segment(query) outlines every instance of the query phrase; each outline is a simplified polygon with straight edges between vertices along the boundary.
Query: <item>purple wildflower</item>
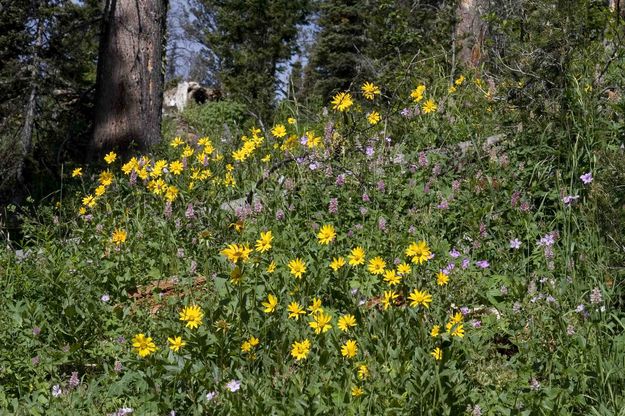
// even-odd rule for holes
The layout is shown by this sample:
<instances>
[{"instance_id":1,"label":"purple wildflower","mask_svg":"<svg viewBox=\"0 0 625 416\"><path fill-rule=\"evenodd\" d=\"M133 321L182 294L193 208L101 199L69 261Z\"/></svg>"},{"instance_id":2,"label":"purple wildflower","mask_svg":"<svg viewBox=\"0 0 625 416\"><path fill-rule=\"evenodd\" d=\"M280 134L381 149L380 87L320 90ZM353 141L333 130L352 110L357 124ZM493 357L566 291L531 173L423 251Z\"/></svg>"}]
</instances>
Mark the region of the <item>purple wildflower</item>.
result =
<instances>
[{"instance_id":1,"label":"purple wildflower","mask_svg":"<svg viewBox=\"0 0 625 416\"><path fill-rule=\"evenodd\" d=\"M598 304L602 302L602 294L601 290L597 287L595 287L591 292L590 296L590 300L591 304Z\"/></svg>"},{"instance_id":2,"label":"purple wildflower","mask_svg":"<svg viewBox=\"0 0 625 416\"><path fill-rule=\"evenodd\" d=\"M458 258L461 254L456 248L452 248L452 249L449 253L450 257L454 258Z\"/></svg>"},{"instance_id":3,"label":"purple wildflower","mask_svg":"<svg viewBox=\"0 0 625 416\"><path fill-rule=\"evenodd\" d=\"M165 205L164 212L164 214L163 214L165 218L170 218L172 215L172 203L169 201L167 201Z\"/></svg>"},{"instance_id":4,"label":"purple wildflower","mask_svg":"<svg viewBox=\"0 0 625 416\"><path fill-rule=\"evenodd\" d=\"M574 202L579 198L579 196L567 195L562 198L563 203L566 205L570 205Z\"/></svg>"},{"instance_id":5,"label":"purple wildflower","mask_svg":"<svg viewBox=\"0 0 625 416\"><path fill-rule=\"evenodd\" d=\"M32 328L32 333L34 336L38 336L41 332L41 328L37 326Z\"/></svg>"},{"instance_id":6,"label":"purple wildflower","mask_svg":"<svg viewBox=\"0 0 625 416\"><path fill-rule=\"evenodd\" d=\"M339 174L341 175L338 175L335 182L336 186L343 186L345 183L345 175L343 174Z\"/></svg>"},{"instance_id":7,"label":"purple wildflower","mask_svg":"<svg viewBox=\"0 0 625 416\"><path fill-rule=\"evenodd\" d=\"M377 188L379 192L384 192L385 190L385 182L382 180L380 180L377 184Z\"/></svg>"},{"instance_id":8,"label":"purple wildflower","mask_svg":"<svg viewBox=\"0 0 625 416\"><path fill-rule=\"evenodd\" d=\"M370 158L375 154L373 147L369 146L367 146L365 152L367 157Z\"/></svg>"},{"instance_id":9,"label":"purple wildflower","mask_svg":"<svg viewBox=\"0 0 625 416\"><path fill-rule=\"evenodd\" d=\"M332 214L336 214L338 211L338 199L336 198L331 198L328 208L328 212Z\"/></svg>"},{"instance_id":10,"label":"purple wildflower","mask_svg":"<svg viewBox=\"0 0 625 416\"><path fill-rule=\"evenodd\" d=\"M387 224L387 220L383 217L380 217L378 221L378 228L382 231L386 231Z\"/></svg>"},{"instance_id":11,"label":"purple wildflower","mask_svg":"<svg viewBox=\"0 0 625 416\"><path fill-rule=\"evenodd\" d=\"M278 209L276 212L275 217L277 221L281 221L285 218L285 214L283 210L282 209Z\"/></svg>"},{"instance_id":12,"label":"purple wildflower","mask_svg":"<svg viewBox=\"0 0 625 416\"><path fill-rule=\"evenodd\" d=\"M187 206L185 213L185 217L190 220L195 218L195 214L193 204L191 203L190 202Z\"/></svg>"},{"instance_id":13,"label":"purple wildflower","mask_svg":"<svg viewBox=\"0 0 625 416\"><path fill-rule=\"evenodd\" d=\"M521 245L521 241L516 238L512 240L510 240L510 248L513 249L519 249Z\"/></svg>"},{"instance_id":14,"label":"purple wildflower","mask_svg":"<svg viewBox=\"0 0 625 416\"><path fill-rule=\"evenodd\" d=\"M102 302L106 303L110 301L110 296L107 294L103 294L100 299Z\"/></svg>"},{"instance_id":15,"label":"purple wildflower","mask_svg":"<svg viewBox=\"0 0 625 416\"><path fill-rule=\"evenodd\" d=\"M228 388L231 392L235 392L239 390L241 386L241 382L238 380L233 379L226 384L226 388Z\"/></svg>"},{"instance_id":16,"label":"purple wildflower","mask_svg":"<svg viewBox=\"0 0 625 416\"><path fill-rule=\"evenodd\" d=\"M216 391L211 391L206 394L206 399L207 401L211 401L219 394Z\"/></svg>"},{"instance_id":17,"label":"purple wildflower","mask_svg":"<svg viewBox=\"0 0 625 416\"><path fill-rule=\"evenodd\" d=\"M462 266L460 266L464 269L466 269L468 268L470 264L470 260L468 258L464 258L462 261Z\"/></svg>"},{"instance_id":18,"label":"purple wildflower","mask_svg":"<svg viewBox=\"0 0 625 416\"><path fill-rule=\"evenodd\" d=\"M366 203L369 202L370 202L370 198L368 194L367 193L363 193L362 196L362 201Z\"/></svg>"},{"instance_id":19,"label":"purple wildflower","mask_svg":"<svg viewBox=\"0 0 625 416\"><path fill-rule=\"evenodd\" d=\"M62 391L59 384L52 386L52 395L53 397L57 397L61 396L62 392Z\"/></svg>"},{"instance_id":20,"label":"purple wildflower","mask_svg":"<svg viewBox=\"0 0 625 416\"><path fill-rule=\"evenodd\" d=\"M80 382L80 380L78 376L78 372L72 372L68 383L71 388L74 388L79 386Z\"/></svg>"},{"instance_id":21,"label":"purple wildflower","mask_svg":"<svg viewBox=\"0 0 625 416\"><path fill-rule=\"evenodd\" d=\"M592 173L590 172L588 172L580 176L580 178L585 185L590 184L593 180Z\"/></svg>"},{"instance_id":22,"label":"purple wildflower","mask_svg":"<svg viewBox=\"0 0 625 416\"><path fill-rule=\"evenodd\" d=\"M481 260L476 262L476 266L480 267L480 268L484 269L489 267L489 262L486 260Z\"/></svg>"},{"instance_id":23,"label":"purple wildflower","mask_svg":"<svg viewBox=\"0 0 625 416\"><path fill-rule=\"evenodd\" d=\"M422 151L422 152L419 153L418 158L418 162L421 167L423 167L428 166L429 162L426 153Z\"/></svg>"}]
</instances>

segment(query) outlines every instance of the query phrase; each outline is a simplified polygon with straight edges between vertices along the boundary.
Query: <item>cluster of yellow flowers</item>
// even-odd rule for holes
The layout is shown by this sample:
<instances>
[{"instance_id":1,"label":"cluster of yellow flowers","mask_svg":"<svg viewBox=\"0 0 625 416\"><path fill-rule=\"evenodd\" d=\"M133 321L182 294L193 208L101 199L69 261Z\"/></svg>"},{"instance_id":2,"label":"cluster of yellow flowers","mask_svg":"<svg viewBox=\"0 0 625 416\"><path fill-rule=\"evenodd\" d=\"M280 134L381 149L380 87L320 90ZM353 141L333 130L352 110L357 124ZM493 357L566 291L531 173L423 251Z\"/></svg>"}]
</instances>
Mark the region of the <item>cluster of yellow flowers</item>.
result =
<instances>
[{"instance_id":1,"label":"cluster of yellow flowers","mask_svg":"<svg viewBox=\"0 0 625 416\"><path fill-rule=\"evenodd\" d=\"M411 242L405 249L406 261L400 263L394 268L388 268L387 263L381 256L375 256L367 259L365 250L359 246L353 248L344 256L334 256L328 265L335 273L348 264L354 267L366 265L368 272L381 277L391 288L400 285L403 278L412 272L412 264L418 266L427 263L433 256L428 244L424 240ZM309 319L305 324L317 335L323 334L333 329L333 315L324 310L321 298L312 298L308 307L296 300L291 300L287 307L288 314L287 318L297 321L308 315ZM242 272L237 264L249 261L253 252L265 253L271 250L274 237L271 230L261 232L254 249L247 243L230 243L221 252L235 267L232 276L236 274L236 278L231 279L235 285L240 282ZM429 309L433 299L428 291L415 288L406 295L411 308ZM298 362L307 359L313 346L310 338L292 341L290 355ZM329 245L336 241L337 232L333 224L325 224L320 227L315 236L319 245ZM299 280L303 279L308 270L306 262L301 257L296 257L285 263L291 276ZM446 330L451 336L460 338L464 336L461 314L454 314L445 326ZM358 342L354 339L346 339L340 347L340 352L343 357L351 359L357 356L359 351ZM276 293L269 293L266 299L261 302L263 313L273 314L280 309L280 302ZM350 313L345 313L338 318L337 326L340 331L347 332L357 326L356 316ZM386 310L397 304L400 294L394 290L386 290L381 299L382 310ZM441 270L436 276L436 284L440 286L448 284L450 277ZM443 350L438 345L431 354L435 360L443 360ZM246 353L251 351L253 346L251 341L245 341L242 346L242 351ZM362 379L369 374L365 364L358 372ZM267 269L268 274L274 272L277 266L273 259ZM437 337L440 331L440 326L435 326L432 330L432 336ZM359 387L355 387L355 397L364 393ZM252 262L257 265L258 260Z\"/></svg>"},{"instance_id":2,"label":"cluster of yellow flowers","mask_svg":"<svg viewBox=\"0 0 625 416\"><path fill-rule=\"evenodd\" d=\"M249 158L254 152L257 149L261 146L265 138L261 135L260 136L261 130L257 128L251 128L251 137L243 136L242 135L241 139L243 143L240 148L232 152L232 157L235 161L242 162Z\"/></svg>"},{"instance_id":3,"label":"cluster of yellow flowers","mask_svg":"<svg viewBox=\"0 0 625 416\"><path fill-rule=\"evenodd\" d=\"M179 314L179 319L184 322L186 327L192 329L196 329L201 325L204 314L201 308L197 305L189 305L181 310ZM151 337L147 337L142 333L135 335L132 341L132 345L138 355L143 358L157 351L156 345ZM177 352L187 344L182 338L182 336L175 336L173 337L168 337L167 340L170 348L173 352ZM254 344L254 345L258 345L258 341Z\"/></svg>"}]
</instances>

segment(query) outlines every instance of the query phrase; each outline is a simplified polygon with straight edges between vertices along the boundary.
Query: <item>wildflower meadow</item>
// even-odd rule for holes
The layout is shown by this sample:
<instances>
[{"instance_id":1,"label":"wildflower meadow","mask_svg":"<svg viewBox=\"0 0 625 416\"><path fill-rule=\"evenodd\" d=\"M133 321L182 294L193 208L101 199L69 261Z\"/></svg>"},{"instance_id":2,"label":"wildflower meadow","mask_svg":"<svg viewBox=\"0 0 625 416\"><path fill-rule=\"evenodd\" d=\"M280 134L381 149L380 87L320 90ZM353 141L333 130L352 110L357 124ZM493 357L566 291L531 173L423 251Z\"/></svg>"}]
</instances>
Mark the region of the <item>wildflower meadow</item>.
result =
<instances>
[{"instance_id":1,"label":"wildflower meadow","mask_svg":"<svg viewBox=\"0 0 625 416\"><path fill-rule=\"evenodd\" d=\"M623 202L611 191L625 183L620 109L605 102L584 77L571 78L569 93L574 96L568 131L539 124L502 98L525 89L523 82L485 80L476 72L422 77L417 73L391 89L374 78L328 97L328 106L310 107L283 101L273 124L202 118L203 106L188 109L183 131L174 119L165 124L163 144L146 153L107 153L97 166L66 165L62 189L42 204L32 204L22 212L23 237L0 252L3 289L0 311L0 407L9 414L210 415L618 415L624 410L625 343L622 283L624 252L613 247L623 244ZM615 223L604 223L601 218L608 211L620 212ZM566 153L545 137L558 137ZM204 104L227 109L229 102Z\"/></svg>"}]
</instances>

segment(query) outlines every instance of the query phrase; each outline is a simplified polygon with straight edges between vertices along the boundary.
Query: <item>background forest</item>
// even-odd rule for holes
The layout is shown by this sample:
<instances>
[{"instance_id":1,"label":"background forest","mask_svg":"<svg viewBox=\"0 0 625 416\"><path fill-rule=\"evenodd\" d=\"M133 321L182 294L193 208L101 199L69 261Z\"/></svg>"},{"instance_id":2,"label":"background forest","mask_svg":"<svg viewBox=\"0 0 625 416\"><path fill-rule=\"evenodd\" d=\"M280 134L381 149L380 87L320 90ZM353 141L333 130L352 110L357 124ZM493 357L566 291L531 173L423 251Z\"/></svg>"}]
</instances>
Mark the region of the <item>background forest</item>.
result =
<instances>
[{"instance_id":1,"label":"background forest","mask_svg":"<svg viewBox=\"0 0 625 416\"><path fill-rule=\"evenodd\" d=\"M0 0L0 414L238 414L623 415L625 407L625 118L625 5L622 0L367 0L363 1L289 0ZM200 83L211 95L180 110L169 107L162 97L186 80Z\"/></svg>"}]
</instances>

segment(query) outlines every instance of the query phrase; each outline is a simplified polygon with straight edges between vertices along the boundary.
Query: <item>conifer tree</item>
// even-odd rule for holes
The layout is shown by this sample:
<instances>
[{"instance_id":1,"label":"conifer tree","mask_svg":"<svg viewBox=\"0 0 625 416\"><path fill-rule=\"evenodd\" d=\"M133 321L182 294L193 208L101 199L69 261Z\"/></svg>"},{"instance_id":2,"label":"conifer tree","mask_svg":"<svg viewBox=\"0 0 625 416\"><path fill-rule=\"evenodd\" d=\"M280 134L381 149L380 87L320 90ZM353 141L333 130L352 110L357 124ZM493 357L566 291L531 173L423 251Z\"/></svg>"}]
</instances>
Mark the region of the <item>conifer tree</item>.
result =
<instances>
[{"instance_id":1,"label":"conifer tree","mask_svg":"<svg viewBox=\"0 0 625 416\"><path fill-rule=\"evenodd\" d=\"M268 119L272 110L277 87L277 75L286 69L286 64L295 51L298 26L306 22L310 0L235 0L229 1L207 0L192 0L192 12L196 19L191 28L191 35L206 47L205 57L214 78L229 97L247 104L250 111L263 119Z\"/></svg>"}]
</instances>

